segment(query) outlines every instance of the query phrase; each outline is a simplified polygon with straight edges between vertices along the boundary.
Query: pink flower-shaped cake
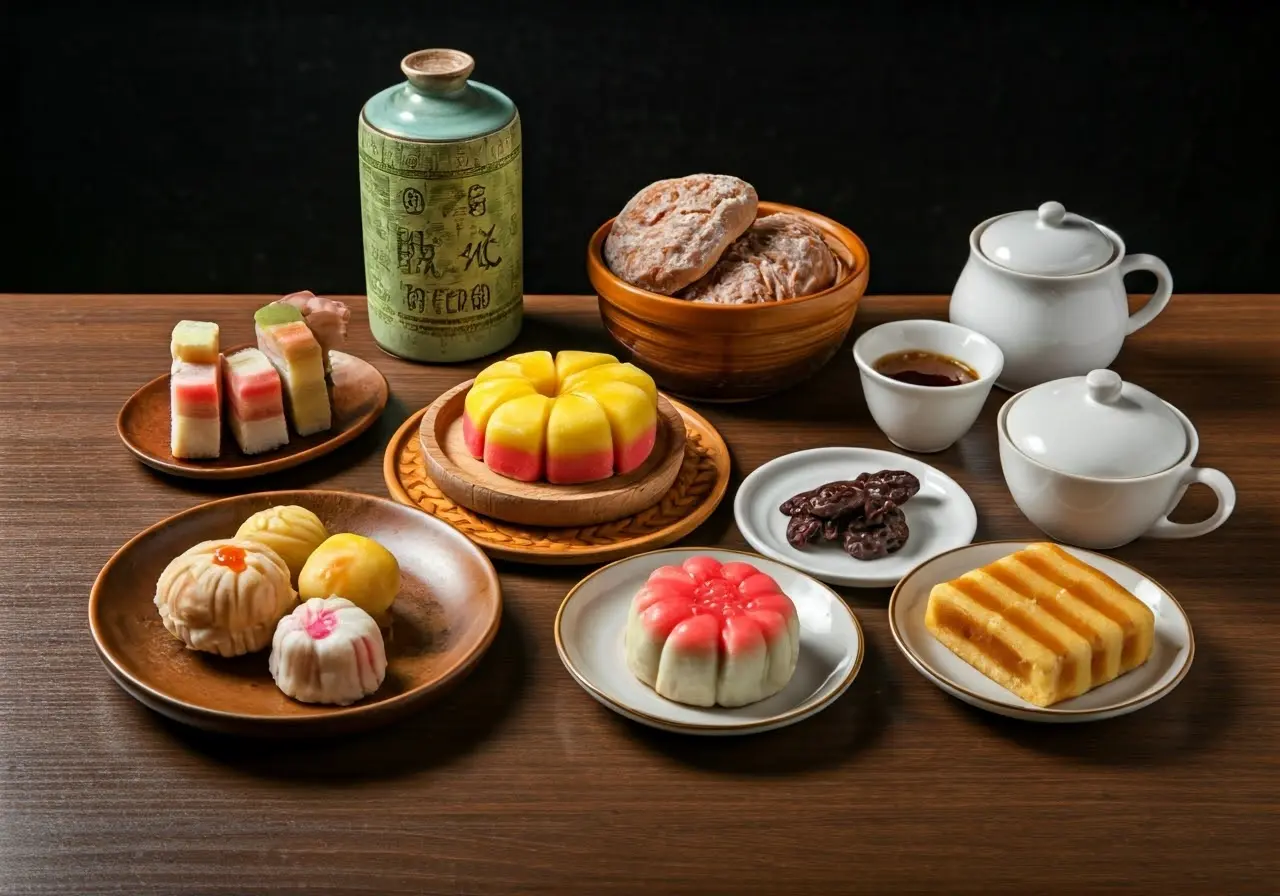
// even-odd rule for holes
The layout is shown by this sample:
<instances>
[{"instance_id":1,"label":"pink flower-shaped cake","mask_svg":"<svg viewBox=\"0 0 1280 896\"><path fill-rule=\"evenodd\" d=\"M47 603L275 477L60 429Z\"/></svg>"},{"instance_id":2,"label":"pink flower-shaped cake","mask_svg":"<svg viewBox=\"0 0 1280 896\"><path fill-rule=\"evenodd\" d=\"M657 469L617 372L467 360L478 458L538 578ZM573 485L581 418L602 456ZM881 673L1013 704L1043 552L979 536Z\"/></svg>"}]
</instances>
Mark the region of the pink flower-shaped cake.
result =
<instances>
[{"instance_id":1,"label":"pink flower-shaped cake","mask_svg":"<svg viewBox=\"0 0 1280 896\"><path fill-rule=\"evenodd\" d=\"M694 556L679 566L665 566L655 570L631 602L625 639L628 669L665 698L690 705L736 707L756 702L779 692L793 676L799 651L799 627L795 606L773 579L745 562L721 563L709 556Z\"/></svg>"}]
</instances>

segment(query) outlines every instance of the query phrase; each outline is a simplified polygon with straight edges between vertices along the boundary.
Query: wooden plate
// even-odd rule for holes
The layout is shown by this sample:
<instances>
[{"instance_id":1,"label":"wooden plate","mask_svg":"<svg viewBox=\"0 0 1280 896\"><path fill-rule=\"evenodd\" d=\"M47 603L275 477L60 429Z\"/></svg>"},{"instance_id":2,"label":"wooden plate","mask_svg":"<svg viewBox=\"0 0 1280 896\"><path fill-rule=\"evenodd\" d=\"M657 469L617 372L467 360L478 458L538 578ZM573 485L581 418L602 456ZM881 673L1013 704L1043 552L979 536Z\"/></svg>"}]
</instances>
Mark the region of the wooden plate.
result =
<instances>
[{"instance_id":1,"label":"wooden plate","mask_svg":"<svg viewBox=\"0 0 1280 896\"><path fill-rule=\"evenodd\" d=\"M108 672L123 689L150 708L180 722L207 729L260 736L311 736L365 729L399 718L467 673L492 642L499 625L502 601L499 581L491 562L472 542L438 519L386 499L351 492L299 490L243 495L202 504L153 525L122 546L100 571L89 598L89 623L95 643ZM269 649L232 660L189 650L164 629L153 601L158 576L173 557L202 540L233 536L242 521L254 512L278 504L297 504L316 512L331 533L349 531L375 539L394 553L401 567L402 590L393 605L386 680L376 694L346 708L294 702L277 689L268 671Z\"/></svg>"},{"instance_id":2,"label":"wooden plate","mask_svg":"<svg viewBox=\"0 0 1280 896\"><path fill-rule=\"evenodd\" d=\"M648 459L631 473L596 482L560 486L545 482L521 482L492 472L484 462L474 458L463 442L463 417L466 396L474 380L469 380L442 394L425 410L419 430L422 451L428 474L443 494L458 505L489 518L517 524L550 527L591 526L631 516L656 504L670 490L683 463L685 439L684 419L665 397L659 395L657 439Z\"/></svg>"},{"instance_id":3,"label":"wooden plate","mask_svg":"<svg viewBox=\"0 0 1280 896\"><path fill-rule=\"evenodd\" d=\"M170 452L170 399L169 374L158 377L145 385L127 400L118 415L117 431L125 446L147 466L185 478L227 480L254 477L296 466L329 453L357 437L372 425L385 408L389 397L389 387L381 372L366 360L333 350L330 354L334 381L334 407L333 426L329 431L301 438L290 430L290 443L275 450L254 455L242 455L228 428L224 424L221 457L207 460L186 460L174 458ZM244 345L228 349L227 354L250 346Z\"/></svg>"},{"instance_id":4,"label":"wooden plate","mask_svg":"<svg viewBox=\"0 0 1280 896\"><path fill-rule=\"evenodd\" d=\"M596 526L557 528L514 526L494 521L457 505L438 488L426 469L418 436L423 410L405 422L388 444L383 463L384 480L394 500L415 506L451 524L495 558L536 564L559 565L604 563L668 545L691 532L711 515L726 493L730 475L730 454L721 436L706 419L676 400L669 401L684 419L686 438L683 463L672 486L657 504L633 516Z\"/></svg>"}]
</instances>

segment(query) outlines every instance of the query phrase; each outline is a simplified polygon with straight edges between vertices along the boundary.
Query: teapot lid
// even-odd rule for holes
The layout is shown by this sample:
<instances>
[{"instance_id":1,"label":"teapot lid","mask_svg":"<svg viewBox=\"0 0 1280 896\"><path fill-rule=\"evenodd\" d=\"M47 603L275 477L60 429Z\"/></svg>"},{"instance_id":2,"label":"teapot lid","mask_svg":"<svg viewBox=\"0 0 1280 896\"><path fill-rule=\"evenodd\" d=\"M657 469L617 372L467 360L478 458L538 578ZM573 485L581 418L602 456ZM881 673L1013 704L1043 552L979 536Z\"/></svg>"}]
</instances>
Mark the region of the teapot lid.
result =
<instances>
[{"instance_id":1,"label":"teapot lid","mask_svg":"<svg viewBox=\"0 0 1280 896\"><path fill-rule=\"evenodd\" d=\"M1077 214L1067 213L1062 203L1050 201L1041 205L1038 209L1011 213L995 220L980 234L979 245L984 256L997 265L1022 273L1034 275L1060 276L1085 273L1106 265L1115 256L1116 246L1093 222Z\"/></svg>"},{"instance_id":2,"label":"teapot lid","mask_svg":"<svg viewBox=\"0 0 1280 896\"><path fill-rule=\"evenodd\" d=\"M1055 380L1029 389L1012 403L1004 424L1009 438L1021 452L1049 467L1064 473L1101 478L1134 478L1158 473L1179 463L1187 449L1188 439L1184 426L1168 405L1150 391L1121 379L1113 370L1095 369L1086 376Z\"/></svg>"}]
</instances>

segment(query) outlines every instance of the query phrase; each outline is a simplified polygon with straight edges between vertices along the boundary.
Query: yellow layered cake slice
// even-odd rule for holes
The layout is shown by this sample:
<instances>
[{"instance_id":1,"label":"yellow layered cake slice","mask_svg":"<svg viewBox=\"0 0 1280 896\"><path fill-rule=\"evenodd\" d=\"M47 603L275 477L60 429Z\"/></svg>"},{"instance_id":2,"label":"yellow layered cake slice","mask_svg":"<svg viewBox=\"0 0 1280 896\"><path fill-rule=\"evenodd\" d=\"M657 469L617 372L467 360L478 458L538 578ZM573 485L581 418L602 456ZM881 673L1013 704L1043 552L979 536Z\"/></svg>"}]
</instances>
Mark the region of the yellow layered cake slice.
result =
<instances>
[{"instance_id":1,"label":"yellow layered cake slice","mask_svg":"<svg viewBox=\"0 0 1280 896\"><path fill-rule=\"evenodd\" d=\"M1042 707L1081 695L1148 661L1154 641L1154 615L1149 607L1109 577L1056 545L1038 542L931 589L926 614L926 627L940 642L977 670L1027 701Z\"/></svg>"}]
</instances>

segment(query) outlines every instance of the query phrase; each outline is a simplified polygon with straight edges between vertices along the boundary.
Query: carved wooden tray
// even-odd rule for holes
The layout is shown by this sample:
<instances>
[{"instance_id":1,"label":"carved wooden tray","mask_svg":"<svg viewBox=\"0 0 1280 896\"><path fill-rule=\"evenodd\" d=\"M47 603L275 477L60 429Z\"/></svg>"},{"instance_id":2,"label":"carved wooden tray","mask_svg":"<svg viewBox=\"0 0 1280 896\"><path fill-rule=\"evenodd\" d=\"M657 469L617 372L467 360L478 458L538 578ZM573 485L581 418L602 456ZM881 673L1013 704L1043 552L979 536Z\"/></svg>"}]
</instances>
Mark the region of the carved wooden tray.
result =
<instances>
[{"instance_id":1,"label":"carved wooden tray","mask_svg":"<svg viewBox=\"0 0 1280 896\"><path fill-rule=\"evenodd\" d=\"M636 471L593 482L569 485L518 481L492 472L483 461L474 458L464 443L463 420L465 398L474 380L469 380L439 396L425 411L420 428L420 443L428 476L439 490L454 503L484 517L518 525L551 528L594 526L632 516L656 504L670 490L683 464L686 436L683 418L664 396L659 396L657 439L648 459Z\"/></svg>"},{"instance_id":2,"label":"carved wooden tray","mask_svg":"<svg viewBox=\"0 0 1280 896\"><path fill-rule=\"evenodd\" d=\"M494 558L538 564L563 565L603 563L668 545L691 532L709 517L725 496L730 476L729 450L721 436L706 419L678 401L668 399L684 420L686 435L684 459L674 484L656 505L624 519L586 527L546 528L508 524L486 518L459 506L441 492L427 471L418 435L425 409L411 416L390 440L384 458L384 479L393 499L418 508L453 525Z\"/></svg>"}]
</instances>

